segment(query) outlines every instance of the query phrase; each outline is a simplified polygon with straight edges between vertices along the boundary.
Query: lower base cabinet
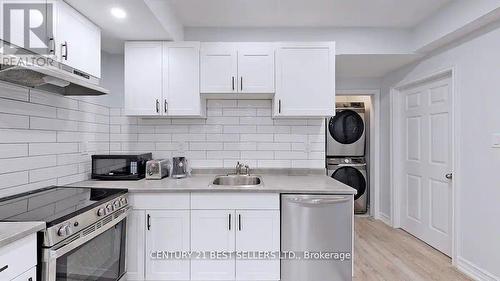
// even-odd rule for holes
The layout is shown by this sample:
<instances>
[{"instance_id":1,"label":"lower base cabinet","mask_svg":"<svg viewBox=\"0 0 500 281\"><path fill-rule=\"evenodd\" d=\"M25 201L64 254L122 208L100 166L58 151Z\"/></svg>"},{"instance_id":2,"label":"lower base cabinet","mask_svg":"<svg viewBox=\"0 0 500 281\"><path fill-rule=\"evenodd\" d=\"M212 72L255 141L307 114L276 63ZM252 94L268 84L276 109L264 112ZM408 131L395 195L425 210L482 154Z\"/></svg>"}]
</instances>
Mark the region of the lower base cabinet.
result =
<instances>
[{"instance_id":1,"label":"lower base cabinet","mask_svg":"<svg viewBox=\"0 0 500 281\"><path fill-rule=\"evenodd\" d=\"M171 196L178 196L175 201L167 194L151 194L131 193L130 201L134 209L130 214L128 220L127 261L127 280L146 280L151 281L174 280L178 281L187 280L234 280L249 281L253 280L268 281L280 280L280 257L267 259L248 259L248 253L257 252L279 253L280 249L280 225L279 194L223 194L219 195L209 194L177 194ZM165 257L165 253L184 253L191 253L191 258ZM231 253L230 258L221 255ZM209 255L220 254L217 258ZM241 256L244 252L247 256Z\"/></svg>"},{"instance_id":2,"label":"lower base cabinet","mask_svg":"<svg viewBox=\"0 0 500 281\"><path fill-rule=\"evenodd\" d=\"M182 259L175 253L188 253L190 250L190 212L187 210L165 210L146 211L147 228L146 235L146 250L145 273L147 280L190 280L190 261L188 258Z\"/></svg>"}]
</instances>

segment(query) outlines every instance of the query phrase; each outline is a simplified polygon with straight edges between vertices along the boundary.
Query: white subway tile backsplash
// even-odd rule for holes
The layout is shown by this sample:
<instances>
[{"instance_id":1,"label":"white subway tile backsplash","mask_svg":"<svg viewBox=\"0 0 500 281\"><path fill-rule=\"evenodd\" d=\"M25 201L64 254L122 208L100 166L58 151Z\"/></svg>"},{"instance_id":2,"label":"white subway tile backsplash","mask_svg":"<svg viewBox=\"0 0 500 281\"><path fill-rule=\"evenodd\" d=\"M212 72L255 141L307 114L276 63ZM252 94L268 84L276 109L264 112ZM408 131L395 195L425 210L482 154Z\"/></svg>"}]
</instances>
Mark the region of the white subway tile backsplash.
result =
<instances>
[{"instance_id":1,"label":"white subway tile backsplash","mask_svg":"<svg viewBox=\"0 0 500 281\"><path fill-rule=\"evenodd\" d=\"M299 160L308 159L308 155L306 152L292 151L276 151L275 154L276 158L279 159L288 159L293 160L291 159Z\"/></svg>"},{"instance_id":2,"label":"white subway tile backsplash","mask_svg":"<svg viewBox=\"0 0 500 281\"><path fill-rule=\"evenodd\" d=\"M234 143L229 142L228 143L224 143L224 150L256 150L257 148L257 143L253 142L232 142Z\"/></svg>"},{"instance_id":3,"label":"white subway tile backsplash","mask_svg":"<svg viewBox=\"0 0 500 281\"><path fill-rule=\"evenodd\" d=\"M110 145L109 139L110 135L110 112L109 108L62 96L35 90L28 94L28 90L23 88L0 85L0 197L7 196L31 190L64 183L69 183L90 178L90 155L97 153L108 153ZM120 118L121 110L114 109L113 114ZM127 117L122 123L128 124L134 121ZM112 128L117 133L121 133L121 128Z\"/></svg>"},{"instance_id":4,"label":"white subway tile backsplash","mask_svg":"<svg viewBox=\"0 0 500 281\"><path fill-rule=\"evenodd\" d=\"M257 108L271 108L271 100L237 100L238 106L240 108L244 107Z\"/></svg>"},{"instance_id":5,"label":"white subway tile backsplash","mask_svg":"<svg viewBox=\"0 0 500 281\"><path fill-rule=\"evenodd\" d=\"M274 141L277 142L306 142L308 139L307 135L293 134L275 134L274 137Z\"/></svg>"},{"instance_id":6,"label":"white subway tile backsplash","mask_svg":"<svg viewBox=\"0 0 500 281\"><path fill-rule=\"evenodd\" d=\"M241 141L246 142L253 142L251 141L260 142L272 142L273 140L273 134L241 134L240 139Z\"/></svg>"},{"instance_id":7,"label":"white subway tile backsplash","mask_svg":"<svg viewBox=\"0 0 500 281\"><path fill-rule=\"evenodd\" d=\"M207 159L239 159L241 158L240 151L207 151Z\"/></svg>"},{"instance_id":8,"label":"white subway tile backsplash","mask_svg":"<svg viewBox=\"0 0 500 281\"><path fill-rule=\"evenodd\" d=\"M0 143L18 143L41 142L56 142L56 132L52 131L32 130L26 130L0 129Z\"/></svg>"},{"instance_id":9,"label":"white subway tile backsplash","mask_svg":"<svg viewBox=\"0 0 500 281\"><path fill-rule=\"evenodd\" d=\"M257 127L252 125L225 125L224 128L224 133L229 134L255 134L257 131Z\"/></svg>"},{"instance_id":10,"label":"white subway tile backsplash","mask_svg":"<svg viewBox=\"0 0 500 281\"><path fill-rule=\"evenodd\" d=\"M18 115L6 114L1 114L0 112L0 128L19 129L28 129L29 127L29 117L27 116Z\"/></svg>"},{"instance_id":11,"label":"white subway tile backsplash","mask_svg":"<svg viewBox=\"0 0 500 281\"><path fill-rule=\"evenodd\" d=\"M78 143L30 143L29 146L29 155L32 156L44 155L59 154L76 153L80 150L79 149Z\"/></svg>"},{"instance_id":12,"label":"white subway tile backsplash","mask_svg":"<svg viewBox=\"0 0 500 281\"><path fill-rule=\"evenodd\" d=\"M257 146L257 150L268 151L290 151L291 149L291 144L289 143L280 143L270 142L266 142L264 143L258 143Z\"/></svg>"},{"instance_id":13,"label":"white subway tile backsplash","mask_svg":"<svg viewBox=\"0 0 500 281\"><path fill-rule=\"evenodd\" d=\"M207 104L208 109L214 108L233 107L237 107L237 100L209 100L208 99Z\"/></svg>"},{"instance_id":14,"label":"white subway tile backsplash","mask_svg":"<svg viewBox=\"0 0 500 281\"><path fill-rule=\"evenodd\" d=\"M0 144L0 157L3 158L8 158L19 157L28 156L28 144Z\"/></svg>"},{"instance_id":15,"label":"white subway tile backsplash","mask_svg":"<svg viewBox=\"0 0 500 281\"><path fill-rule=\"evenodd\" d=\"M211 141L218 142L238 142L240 137L240 135L238 134L207 134L206 137L206 141L208 141L213 142Z\"/></svg>"},{"instance_id":16,"label":"white subway tile backsplash","mask_svg":"<svg viewBox=\"0 0 500 281\"><path fill-rule=\"evenodd\" d=\"M246 159L258 160L263 159L274 159L274 152L272 151L241 151L241 158Z\"/></svg>"},{"instance_id":17,"label":"white subway tile backsplash","mask_svg":"<svg viewBox=\"0 0 500 281\"><path fill-rule=\"evenodd\" d=\"M199 151L219 150L223 150L223 143L219 142L190 142L189 147L190 150Z\"/></svg>"}]
</instances>

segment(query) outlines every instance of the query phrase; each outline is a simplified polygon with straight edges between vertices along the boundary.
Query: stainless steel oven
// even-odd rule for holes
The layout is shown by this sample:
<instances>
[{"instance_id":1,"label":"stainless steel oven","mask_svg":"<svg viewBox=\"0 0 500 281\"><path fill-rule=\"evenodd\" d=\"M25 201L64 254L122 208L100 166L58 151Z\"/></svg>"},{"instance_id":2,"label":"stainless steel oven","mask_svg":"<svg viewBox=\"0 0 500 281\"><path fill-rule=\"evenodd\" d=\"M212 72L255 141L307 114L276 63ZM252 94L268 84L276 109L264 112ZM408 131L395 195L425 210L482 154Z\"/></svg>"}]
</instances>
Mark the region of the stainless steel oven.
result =
<instances>
[{"instance_id":1,"label":"stainless steel oven","mask_svg":"<svg viewBox=\"0 0 500 281\"><path fill-rule=\"evenodd\" d=\"M78 280L93 281L118 281L125 273L125 258L126 236L126 228L128 208L124 208L122 212L117 212L112 215L81 231L78 235L70 236L64 241L50 248L42 248L42 268L41 272L43 281L74 281Z\"/></svg>"}]
</instances>

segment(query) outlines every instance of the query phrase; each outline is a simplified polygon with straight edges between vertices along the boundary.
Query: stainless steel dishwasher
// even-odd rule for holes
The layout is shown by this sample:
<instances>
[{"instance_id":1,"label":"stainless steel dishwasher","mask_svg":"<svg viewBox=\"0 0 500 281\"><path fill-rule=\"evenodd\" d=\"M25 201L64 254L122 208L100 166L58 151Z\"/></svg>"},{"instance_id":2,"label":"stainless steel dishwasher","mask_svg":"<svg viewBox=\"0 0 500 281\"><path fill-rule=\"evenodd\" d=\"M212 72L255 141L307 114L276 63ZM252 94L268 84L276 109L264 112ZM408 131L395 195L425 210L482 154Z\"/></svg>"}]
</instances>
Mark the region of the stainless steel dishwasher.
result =
<instances>
[{"instance_id":1,"label":"stainless steel dishwasher","mask_svg":"<svg viewBox=\"0 0 500 281\"><path fill-rule=\"evenodd\" d=\"M288 194L281 196L281 248L285 255L281 262L282 281L337 281L352 280L353 215L353 195L308 195ZM320 253L329 253L333 256L319 256ZM348 261L346 253L350 254Z\"/></svg>"}]
</instances>

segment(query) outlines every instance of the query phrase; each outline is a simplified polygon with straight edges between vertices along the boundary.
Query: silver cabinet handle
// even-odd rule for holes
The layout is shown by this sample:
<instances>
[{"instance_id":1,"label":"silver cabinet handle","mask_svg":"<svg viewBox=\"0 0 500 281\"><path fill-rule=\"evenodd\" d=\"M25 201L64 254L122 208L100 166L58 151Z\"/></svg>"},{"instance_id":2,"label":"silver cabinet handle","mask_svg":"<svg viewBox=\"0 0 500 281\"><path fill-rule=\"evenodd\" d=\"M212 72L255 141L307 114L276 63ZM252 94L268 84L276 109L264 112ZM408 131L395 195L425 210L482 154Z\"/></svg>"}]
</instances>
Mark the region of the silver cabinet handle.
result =
<instances>
[{"instance_id":1,"label":"silver cabinet handle","mask_svg":"<svg viewBox=\"0 0 500 281\"><path fill-rule=\"evenodd\" d=\"M281 99L279 99L278 104L278 113L282 114L281 113Z\"/></svg>"},{"instance_id":2,"label":"silver cabinet handle","mask_svg":"<svg viewBox=\"0 0 500 281\"><path fill-rule=\"evenodd\" d=\"M49 54L55 54L55 41L53 37L49 38Z\"/></svg>"},{"instance_id":3,"label":"silver cabinet handle","mask_svg":"<svg viewBox=\"0 0 500 281\"><path fill-rule=\"evenodd\" d=\"M240 80L240 90L243 91L243 78L241 75Z\"/></svg>"},{"instance_id":4,"label":"silver cabinet handle","mask_svg":"<svg viewBox=\"0 0 500 281\"><path fill-rule=\"evenodd\" d=\"M0 267L0 272L2 272L6 270L6 268L7 270L9 266L7 265L3 266L1 269Z\"/></svg>"},{"instance_id":5,"label":"silver cabinet handle","mask_svg":"<svg viewBox=\"0 0 500 281\"><path fill-rule=\"evenodd\" d=\"M232 89L234 92L235 88L235 78L236 77L232 76Z\"/></svg>"},{"instance_id":6,"label":"silver cabinet handle","mask_svg":"<svg viewBox=\"0 0 500 281\"><path fill-rule=\"evenodd\" d=\"M165 98L164 105L164 113L167 113L168 111L168 103L166 99Z\"/></svg>"},{"instance_id":7,"label":"silver cabinet handle","mask_svg":"<svg viewBox=\"0 0 500 281\"><path fill-rule=\"evenodd\" d=\"M450 180L453 179L453 174L451 173L447 173L445 176L445 178Z\"/></svg>"},{"instance_id":8,"label":"silver cabinet handle","mask_svg":"<svg viewBox=\"0 0 500 281\"><path fill-rule=\"evenodd\" d=\"M231 231L231 229L232 215L230 214L229 213L228 220L229 231Z\"/></svg>"},{"instance_id":9,"label":"silver cabinet handle","mask_svg":"<svg viewBox=\"0 0 500 281\"><path fill-rule=\"evenodd\" d=\"M156 112L159 113L160 112L159 107L159 101L160 100L156 99Z\"/></svg>"},{"instance_id":10,"label":"silver cabinet handle","mask_svg":"<svg viewBox=\"0 0 500 281\"><path fill-rule=\"evenodd\" d=\"M291 198L290 201L294 203L301 204L313 205L332 204L350 201L350 197L340 196L329 196L331 197L317 198Z\"/></svg>"},{"instance_id":11,"label":"silver cabinet handle","mask_svg":"<svg viewBox=\"0 0 500 281\"><path fill-rule=\"evenodd\" d=\"M63 57L61 58L64 58L67 62L68 58L68 44L66 40L64 43L64 44L61 45L62 48L63 46L65 50L65 54L61 56Z\"/></svg>"}]
</instances>

